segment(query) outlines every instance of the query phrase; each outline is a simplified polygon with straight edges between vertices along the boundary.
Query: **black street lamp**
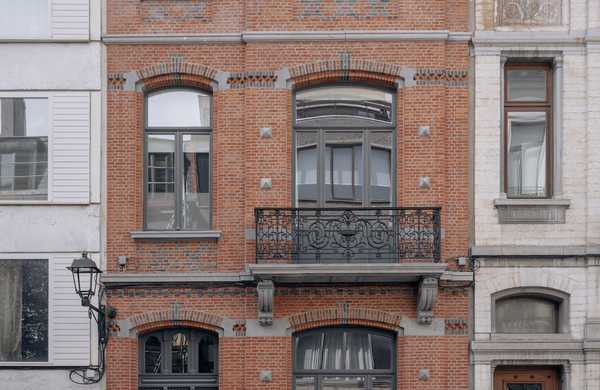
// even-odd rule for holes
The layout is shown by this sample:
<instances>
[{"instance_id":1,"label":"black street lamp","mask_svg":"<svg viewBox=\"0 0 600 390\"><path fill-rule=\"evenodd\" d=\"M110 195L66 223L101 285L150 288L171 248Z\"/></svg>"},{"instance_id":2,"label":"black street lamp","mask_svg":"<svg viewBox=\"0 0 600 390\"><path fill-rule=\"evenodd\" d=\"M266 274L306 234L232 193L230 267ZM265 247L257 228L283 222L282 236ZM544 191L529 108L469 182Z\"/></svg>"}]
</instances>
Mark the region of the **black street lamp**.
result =
<instances>
[{"instance_id":1,"label":"black street lamp","mask_svg":"<svg viewBox=\"0 0 600 390\"><path fill-rule=\"evenodd\" d=\"M99 382L103 376L105 359L105 349L108 341L107 322L107 318L114 318L116 315L116 310L101 303L102 299L101 295L98 300L98 307L92 304L91 300L96 294L99 276L102 272L91 258L88 257L87 252L83 251L81 258L74 259L71 265L67 269L72 273L75 290L81 299L81 305L88 308L88 317L94 319L98 326L99 356L99 364L75 369L71 371L70 377L73 382L83 384L90 384Z\"/></svg>"}]
</instances>

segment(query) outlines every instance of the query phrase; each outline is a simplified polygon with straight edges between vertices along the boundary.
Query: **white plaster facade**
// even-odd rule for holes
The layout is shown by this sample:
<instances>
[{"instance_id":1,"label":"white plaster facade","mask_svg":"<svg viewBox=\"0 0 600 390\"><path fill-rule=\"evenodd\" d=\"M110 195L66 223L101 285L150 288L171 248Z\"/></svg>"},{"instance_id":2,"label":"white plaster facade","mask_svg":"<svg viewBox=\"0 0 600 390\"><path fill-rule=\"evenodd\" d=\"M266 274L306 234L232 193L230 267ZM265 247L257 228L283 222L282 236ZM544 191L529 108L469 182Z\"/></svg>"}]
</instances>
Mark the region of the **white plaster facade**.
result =
<instances>
[{"instance_id":1,"label":"white plaster facade","mask_svg":"<svg viewBox=\"0 0 600 390\"><path fill-rule=\"evenodd\" d=\"M0 260L39 259L48 261L49 299L48 362L0 362L0 387L4 390L19 390L40 389L57 390L83 388L69 381L69 368L97 362L97 342L95 323L90 321L74 290L70 273L65 267L85 249L96 262L101 262L102 208L102 123L104 78L103 51L101 40L101 0L48 0L48 34L34 38L0 35L0 97L47 98L49 103L48 166L48 199L44 201L0 201ZM85 387L91 390L103 389L103 382ZM9 3L0 1L0 10Z\"/></svg>"},{"instance_id":2,"label":"white plaster facade","mask_svg":"<svg viewBox=\"0 0 600 390\"><path fill-rule=\"evenodd\" d=\"M600 121L600 0L561 0L562 24L553 26L541 25L497 26L497 0L476 0L474 4L475 26L472 55L473 83L472 117L473 139L473 227L472 253L476 260L472 354L473 370L473 389L478 390L493 390L493 369L503 365L555 365L561 371L561 390L588 390L600 388L600 152L600 133L597 128ZM552 200L528 200L528 207L543 207L553 204L561 204L564 212L564 223L500 223L498 204L509 203L503 190L503 63L513 58L548 59L553 62L554 106L554 182ZM492 294L509 289L526 287L547 288L568 294L568 331L559 334L537 335L497 334L493 332Z\"/></svg>"}]
</instances>

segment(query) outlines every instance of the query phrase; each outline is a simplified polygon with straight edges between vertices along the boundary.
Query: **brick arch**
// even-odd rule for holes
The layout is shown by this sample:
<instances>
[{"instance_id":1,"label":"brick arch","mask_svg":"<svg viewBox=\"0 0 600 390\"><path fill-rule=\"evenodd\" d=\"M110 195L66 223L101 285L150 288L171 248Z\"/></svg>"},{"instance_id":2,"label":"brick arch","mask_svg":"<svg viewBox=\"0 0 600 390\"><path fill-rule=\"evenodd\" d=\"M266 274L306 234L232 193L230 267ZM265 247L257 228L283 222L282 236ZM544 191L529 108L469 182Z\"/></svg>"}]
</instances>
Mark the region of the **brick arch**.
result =
<instances>
[{"instance_id":1,"label":"brick arch","mask_svg":"<svg viewBox=\"0 0 600 390\"><path fill-rule=\"evenodd\" d=\"M290 328L293 332L328 326L349 325L377 328L386 330L397 331L402 331L400 315L379 310L360 307L354 307L348 304L343 303L333 307L325 308L294 314L289 317Z\"/></svg>"},{"instance_id":2,"label":"brick arch","mask_svg":"<svg viewBox=\"0 0 600 390\"><path fill-rule=\"evenodd\" d=\"M212 90L216 87L218 70L204 65L185 62L179 58L175 57L169 62L164 62L155 64L136 71L135 75L137 79L136 84L141 90L146 91L168 87L186 86L195 87Z\"/></svg>"},{"instance_id":3,"label":"brick arch","mask_svg":"<svg viewBox=\"0 0 600 390\"><path fill-rule=\"evenodd\" d=\"M414 72L408 69L403 69L398 65L359 59L353 59L348 55L343 55L338 59L334 59L299 65L289 69L289 80L294 88L300 88L328 82L343 80L350 80L363 82L387 87L396 88L399 82L414 83Z\"/></svg>"},{"instance_id":4,"label":"brick arch","mask_svg":"<svg viewBox=\"0 0 600 390\"><path fill-rule=\"evenodd\" d=\"M129 331L135 334L139 334L166 328L181 327L185 327L209 330L220 333L223 331L223 324L224 318L219 316L203 312L190 310L182 310L175 306L168 310L149 312L136 315L129 318L130 327Z\"/></svg>"}]
</instances>

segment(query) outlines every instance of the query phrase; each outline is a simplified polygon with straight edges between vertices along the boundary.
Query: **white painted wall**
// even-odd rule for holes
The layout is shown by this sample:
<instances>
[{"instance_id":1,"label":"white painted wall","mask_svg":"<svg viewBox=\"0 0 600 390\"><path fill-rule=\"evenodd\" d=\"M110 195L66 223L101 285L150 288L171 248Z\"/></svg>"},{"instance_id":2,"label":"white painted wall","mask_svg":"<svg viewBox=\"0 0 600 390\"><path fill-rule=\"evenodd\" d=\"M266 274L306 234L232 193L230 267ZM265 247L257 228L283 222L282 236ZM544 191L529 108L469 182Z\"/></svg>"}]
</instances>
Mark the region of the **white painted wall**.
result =
<instances>
[{"instance_id":1,"label":"white painted wall","mask_svg":"<svg viewBox=\"0 0 600 390\"><path fill-rule=\"evenodd\" d=\"M27 369L0 369L0 390L27 390L31 389L66 390L83 388L69 381L67 366L82 366L97 362L97 340L94 327L73 288L71 274L64 268L84 250L89 251L96 262L101 265L101 229L102 169L102 97L105 77L103 47L101 43L101 0L49 0L51 12L49 16L50 31L48 36L37 39L0 39L0 96L42 96L50 99L49 164L49 200L45 202L32 202L19 204L15 202L0 202L0 220L8 222L0 225L0 259L23 259L28 258L49 259L49 362L29 364ZM104 382L84 388L95 390L104 388Z\"/></svg>"}]
</instances>

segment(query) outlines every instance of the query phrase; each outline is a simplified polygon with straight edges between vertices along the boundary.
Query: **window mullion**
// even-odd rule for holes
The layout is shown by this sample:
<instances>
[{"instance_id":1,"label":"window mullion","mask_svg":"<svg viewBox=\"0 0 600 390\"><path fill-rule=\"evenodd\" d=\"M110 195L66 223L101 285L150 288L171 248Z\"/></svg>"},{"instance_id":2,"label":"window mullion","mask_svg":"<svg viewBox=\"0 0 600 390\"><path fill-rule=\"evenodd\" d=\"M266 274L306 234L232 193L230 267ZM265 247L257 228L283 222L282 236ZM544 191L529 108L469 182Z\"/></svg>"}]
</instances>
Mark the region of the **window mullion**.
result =
<instances>
[{"instance_id":1,"label":"window mullion","mask_svg":"<svg viewBox=\"0 0 600 390\"><path fill-rule=\"evenodd\" d=\"M177 130L175 137L175 188L175 207L176 211L175 216L175 230L182 230L182 198L183 194L182 185L182 168L183 164L182 145L182 134Z\"/></svg>"}]
</instances>

